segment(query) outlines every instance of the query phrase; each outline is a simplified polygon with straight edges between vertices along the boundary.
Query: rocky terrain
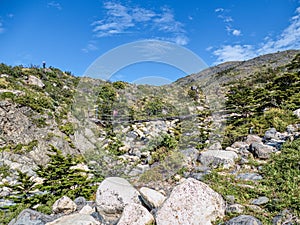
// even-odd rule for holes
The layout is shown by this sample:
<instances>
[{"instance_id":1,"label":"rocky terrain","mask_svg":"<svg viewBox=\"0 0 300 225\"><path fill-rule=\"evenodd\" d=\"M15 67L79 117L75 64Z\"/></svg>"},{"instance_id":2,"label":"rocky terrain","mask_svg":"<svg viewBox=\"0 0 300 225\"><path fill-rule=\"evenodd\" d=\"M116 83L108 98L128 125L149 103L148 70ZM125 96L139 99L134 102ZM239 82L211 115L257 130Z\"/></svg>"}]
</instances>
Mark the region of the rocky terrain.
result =
<instances>
[{"instance_id":1,"label":"rocky terrain","mask_svg":"<svg viewBox=\"0 0 300 225\"><path fill-rule=\"evenodd\" d=\"M40 69L36 67L28 68L0 65L0 203L0 221L4 224L16 225L27 224L207 224L299 224L300 147L300 81L299 72L300 58L299 51L292 50L262 56L243 62L228 62L180 79L172 84L158 87L145 85L134 85L123 82L108 82L86 78L78 78L55 68Z\"/></svg>"}]
</instances>

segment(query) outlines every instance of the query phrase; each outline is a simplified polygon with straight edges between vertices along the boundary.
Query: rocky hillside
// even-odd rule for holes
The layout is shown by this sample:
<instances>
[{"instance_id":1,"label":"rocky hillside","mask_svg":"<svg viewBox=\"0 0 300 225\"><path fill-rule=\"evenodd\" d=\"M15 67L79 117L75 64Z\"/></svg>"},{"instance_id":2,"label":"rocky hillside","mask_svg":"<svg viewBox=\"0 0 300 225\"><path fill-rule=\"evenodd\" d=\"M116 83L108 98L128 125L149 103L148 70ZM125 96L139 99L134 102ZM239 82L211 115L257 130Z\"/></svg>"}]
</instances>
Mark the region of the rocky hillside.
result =
<instances>
[{"instance_id":1,"label":"rocky hillside","mask_svg":"<svg viewBox=\"0 0 300 225\"><path fill-rule=\"evenodd\" d=\"M87 78L79 78L55 68L42 69L37 67L25 68L21 66L15 67L0 64L0 220L4 225L11 221L10 225L25 224L67 224L86 220L84 224L152 224L204 224L218 220L214 223L237 224L247 223L252 224L299 224L300 151L299 147L300 115L300 51L291 50L262 56L243 62L228 62L182 78L172 84L163 86L135 85L120 81L108 82ZM118 192L120 188L117 183L130 187L133 196ZM195 206L212 208L212 213L200 215ZM140 216L145 219L135 223L129 220ZM125 201L134 196L143 201ZM119 193L120 198L114 200L113 193ZM80 215L83 206L89 209ZM17 216L25 207L30 209ZM176 196L185 196L182 200ZM29 222L28 218L37 218Z\"/></svg>"}]
</instances>

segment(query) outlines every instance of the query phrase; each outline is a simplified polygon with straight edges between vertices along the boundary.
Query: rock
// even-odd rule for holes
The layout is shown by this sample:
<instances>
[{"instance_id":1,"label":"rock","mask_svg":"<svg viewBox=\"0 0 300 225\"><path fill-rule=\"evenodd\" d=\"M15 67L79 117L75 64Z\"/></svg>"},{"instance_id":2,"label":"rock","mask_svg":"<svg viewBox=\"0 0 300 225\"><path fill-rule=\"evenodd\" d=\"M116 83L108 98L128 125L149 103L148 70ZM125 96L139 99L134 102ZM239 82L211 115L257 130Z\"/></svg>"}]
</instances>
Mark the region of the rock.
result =
<instances>
[{"instance_id":1,"label":"rock","mask_svg":"<svg viewBox=\"0 0 300 225\"><path fill-rule=\"evenodd\" d=\"M154 220L154 217L150 214L146 208L139 204L131 203L125 206L124 210L120 219L117 225L148 225L153 224Z\"/></svg>"},{"instance_id":2,"label":"rock","mask_svg":"<svg viewBox=\"0 0 300 225\"><path fill-rule=\"evenodd\" d=\"M287 133L290 134L294 134L292 133L296 132L297 129L296 129L295 125L288 125L286 129Z\"/></svg>"},{"instance_id":3,"label":"rock","mask_svg":"<svg viewBox=\"0 0 300 225\"><path fill-rule=\"evenodd\" d=\"M97 190L96 195L96 204L98 212L103 216L105 220L114 221L118 219L121 215L125 206L130 203L137 203L137 204L141 203L139 199L139 193L129 182L122 178L116 177L110 177L102 181Z\"/></svg>"},{"instance_id":4,"label":"rock","mask_svg":"<svg viewBox=\"0 0 300 225\"><path fill-rule=\"evenodd\" d=\"M270 158L271 154L275 150L274 147L273 147L266 145L265 145L261 143L255 142L251 144L249 150L253 155L255 157L262 159L266 159Z\"/></svg>"},{"instance_id":5,"label":"rock","mask_svg":"<svg viewBox=\"0 0 300 225\"><path fill-rule=\"evenodd\" d=\"M226 194L225 199L227 202L227 203L232 204L234 204L235 200L235 196L233 195L227 195Z\"/></svg>"},{"instance_id":6,"label":"rock","mask_svg":"<svg viewBox=\"0 0 300 225\"><path fill-rule=\"evenodd\" d=\"M30 75L29 76L27 82L27 83L31 85L35 85L41 88L44 88L45 86L43 82L38 78L34 76Z\"/></svg>"},{"instance_id":7,"label":"rock","mask_svg":"<svg viewBox=\"0 0 300 225\"><path fill-rule=\"evenodd\" d=\"M75 203L77 207L76 210L78 210L78 211L82 209L87 203L85 198L83 197L79 197L75 199L74 202Z\"/></svg>"},{"instance_id":8,"label":"rock","mask_svg":"<svg viewBox=\"0 0 300 225\"><path fill-rule=\"evenodd\" d=\"M77 206L69 197L65 196L64 196L59 199L53 204L52 209L53 213L57 214L60 213L69 214L75 211L77 207Z\"/></svg>"},{"instance_id":9,"label":"rock","mask_svg":"<svg viewBox=\"0 0 300 225\"><path fill-rule=\"evenodd\" d=\"M234 142L231 146L231 147L236 149L243 148L248 148L249 144L248 144L244 142ZM248 136L250 136L249 134ZM251 136L253 136L252 134Z\"/></svg>"},{"instance_id":10,"label":"rock","mask_svg":"<svg viewBox=\"0 0 300 225\"><path fill-rule=\"evenodd\" d=\"M30 209L24 209L18 216L18 217L10 222L9 225L44 225L48 222L50 222L54 220L52 217L41 213Z\"/></svg>"},{"instance_id":11,"label":"rock","mask_svg":"<svg viewBox=\"0 0 300 225\"><path fill-rule=\"evenodd\" d=\"M240 214L244 211L245 207L243 205L237 204L234 204L230 205L226 207L226 213L236 213Z\"/></svg>"},{"instance_id":12,"label":"rock","mask_svg":"<svg viewBox=\"0 0 300 225\"><path fill-rule=\"evenodd\" d=\"M212 190L209 186L202 182L196 180L192 178L188 178L182 183L174 188L170 196L164 203L158 211L156 215L156 225L178 225L182 224L197 225L211 224L211 220L212 221L219 217L223 218L225 210L225 203L221 195Z\"/></svg>"},{"instance_id":13,"label":"rock","mask_svg":"<svg viewBox=\"0 0 300 225\"><path fill-rule=\"evenodd\" d=\"M274 139L278 139L278 137L277 132L275 128L271 128L269 129L265 132L264 139L267 140Z\"/></svg>"},{"instance_id":14,"label":"rock","mask_svg":"<svg viewBox=\"0 0 300 225\"><path fill-rule=\"evenodd\" d=\"M222 146L220 142L217 142L208 147L208 150L222 150Z\"/></svg>"},{"instance_id":15,"label":"rock","mask_svg":"<svg viewBox=\"0 0 300 225\"><path fill-rule=\"evenodd\" d=\"M146 187L142 187L140 190L140 192L143 202L151 209L160 207L165 200L167 198L159 192L152 189Z\"/></svg>"},{"instance_id":16,"label":"rock","mask_svg":"<svg viewBox=\"0 0 300 225\"><path fill-rule=\"evenodd\" d=\"M52 222L46 223L46 225L101 225L100 222L96 221L92 216L84 214L74 214L70 215L64 216L60 218L59 218Z\"/></svg>"},{"instance_id":17,"label":"rock","mask_svg":"<svg viewBox=\"0 0 300 225\"><path fill-rule=\"evenodd\" d=\"M238 179L245 180L252 180L254 181L263 179L264 178L260 175L256 173L240 173L242 174L238 174L236 178Z\"/></svg>"},{"instance_id":18,"label":"rock","mask_svg":"<svg viewBox=\"0 0 300 225\"><path fill-rule=\"evenodd\" d=\"M226 222L225 221L225 225L262 225L261 221L260 221L256 218L252 216L246 215L240 215L240 216L233 218Z\"/></svg>"},{"instance_id":19,"label":"rock","mask_svg":"<svg viewBox=\"0 0 300 225\"><path fill-rule=\"evenodd\" d=\"M199 156L198 161L199 161L205 166L219 167L221 166L224 168L228 168L234 166L235 162L236 161L234 160L238 158L238 156L235 152L222 150L216 150L218 151L211 150L207 150L209 151L202 152Z\"/></svg>"},{"instance_id":20,"label":"rock","mask_svg":"<svg viewBox=\"0 0 300 225\"><path fill-rule=\"evenodd\" d=\"M89 215L95 212L95 211L91 206L87 205L86 205L78 212L81 214L85 214Z\"/></svg>"},{"instance_id":21,"label":"rock","mask_svg":"<svg viewBox=\"0 0 300 225\"><path fill-rule=\"evenodd\" d=\"M262 138L258 137L260 136L254 135L248 135L245 142L246 143L249 145L254 142L262 143L260 142L262 142Z\"/></svg>"},{"instance_id":22,"label":"rock","mask_svg":"<svg viewBox=\"0 0 300 225\"><path fill-rule=\"evenodd\" d=\"M300 120L300 108L294 111L293 110L293 114L299 118Z\"/></svg>"},{"instance_id":23,"label":"rock","mask_svg":"<svg viewBox=\"0 0 300 225\"><path fill-rule=\"evenodd\" d=\"M272 223L274 225L281 225L285 224L287 225L300 224L300 218L299 218L291 213L289 210L283 210L282 212L273 218Z\"/></svg>"},{"instance_id":24,"label":"rock","mask_svg":"<svg viewBox=\"0 0 300 225\"><path fill-rule=\"evenodd\" d=\"M270 200L268 198L263 196L264 197L260 197L256 199L255 199L250 203L256 205L261 205L265 204Z\"/></svg>"}]
</instances>

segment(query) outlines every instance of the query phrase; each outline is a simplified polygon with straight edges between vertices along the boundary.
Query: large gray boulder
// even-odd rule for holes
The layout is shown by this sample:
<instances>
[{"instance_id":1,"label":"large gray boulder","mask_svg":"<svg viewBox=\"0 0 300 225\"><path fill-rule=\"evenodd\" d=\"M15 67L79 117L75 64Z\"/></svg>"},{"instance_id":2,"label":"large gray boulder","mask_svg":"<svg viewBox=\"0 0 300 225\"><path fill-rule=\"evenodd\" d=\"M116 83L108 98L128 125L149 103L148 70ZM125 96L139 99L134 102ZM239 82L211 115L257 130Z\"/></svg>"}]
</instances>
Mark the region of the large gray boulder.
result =
<instances>
[{"instance_id":1,"label":"large gray boulder","mask_svg":"<svg viewBox=\"0 0 300 225\"><path fill-rule=\"evenodd\" d=\"M25 209L19 214L17 218L12 220L8 225L44 225L48 222L50 222L54 220L54 218L50 216L44 214L30 209Z\"/></svg>"},{"instance_id":2,"label":"large gray boulder","mask_svg":"<svg viewBox=\"0 0 300 225\"><path fill-rule=\"evenodd\" d=\"M249 150L253 155L253 156L258 158L261 159L266 159L270 158L271 154L271 153L275 151L275 148L271 146L256 142L255 142L250 145Z\"/></svg>"},{"instance_id":3,"label":"large gray boulder","mask_svg":"<svg viewBox=\"0 0 300 225\"><path fill-rule=\"evenodd\" d=\"M121 217L117 225L148 225L153 224L154 220L154 218L151 213L149 213L147 209L141 205L139 204L132 203L127 205L126 205L123 212Z\"/></svg>"},{"instance_id":4,"label":"large gray boulder","mask_svg":"<svg viewBox=\"0 0 300 225\"><path fill-rule=\"evenodd\" d=\"M225 203L221 195L212 190L209 186L202 182L196 180L192 178L188 178L179 185L175 187L171 193L170 197L166 200L162 206L158 211L156 215L156 224L159 225L210 225L212 220L213 222L217 217L223 218L225 211Z\"/></svg>"},{"instance_id":5,"label":"large gray boulder","mask_svg":"<svg viewBox=\"0 0 300 225\"><path fill-rule=\"evenodd\" d=\"M101 223L95 220L91 215L81 214L71 214L73 215L69 215L61 217L52 222L46 223L46 225L101 225Z\"/></svg>"},{"instance_id":6,"label":"large gray boulder","mask_svg":"<svg viewBox=\"0 0 300 225\"><path fill-rule=\"evenodd\" d=\"M229 168L235 165L235 161L238 157L237 153L233 152L234 151L216 150L207 150L209 151L202 152L199 156L198 161L200 161L202 165L207 166L218 167Z\"/></svg>"},{"instance_id":7,"label":"large gray boulder","mask_svg":"<svg viewBox=\"0 0 300 225\"><path fill-rule=\"evenodd\" d=\"M233 218L230 220L226 222L225 221L225 225L262 225L261 221L256 218L252 216L246 215L240 215L240 216Z\"/></svg>"},{"instance_id":8,"label":"large gray boulder","mask_svg":"<svg viewBox=\"0 0 300 225\"><path fill-rule=\"evenodd\" d=\"M105 220L112 221L116 221L121 215L124 209L127 204L132 203L140 204L139 196L139 192L126 180L122 178L118 177L110 177L102 181L97 190L96 195L96 206L99 213L103 216Z\"/></svg>"}]
</instances>

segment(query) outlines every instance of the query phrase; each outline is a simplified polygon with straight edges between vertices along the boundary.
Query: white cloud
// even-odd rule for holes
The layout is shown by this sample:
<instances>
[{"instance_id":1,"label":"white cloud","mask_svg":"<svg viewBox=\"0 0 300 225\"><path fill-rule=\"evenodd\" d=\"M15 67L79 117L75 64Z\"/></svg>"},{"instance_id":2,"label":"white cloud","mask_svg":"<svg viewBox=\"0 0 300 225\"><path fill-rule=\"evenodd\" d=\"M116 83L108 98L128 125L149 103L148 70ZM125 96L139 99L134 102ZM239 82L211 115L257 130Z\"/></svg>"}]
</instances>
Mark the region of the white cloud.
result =
<instances>
[{"instance_id":1,"label":"white cloud","mask_svg":"<svg viewBox=\"0 0 300 225\"><path fill-rule=\"evenodd\" d=\"M144 8L138 7L128 7L121 4L108 1L104 3L104 8L106 11L106 17L100 20L94 21L92 24L95 37L106 37L115 35L119 34L132 33L147 29L147 30L152 32L159 39L164 38L179 44L184 45L188 43L188 39L183 24L175 19L173 12L168 8L164 8L157 11L149 10Z\"/></svg>"},{"instance_id":2,"label":"white cloud","mask_svg":"<svg viewBox=\"0 0 300 225\"><path fill-rule=\"evenodd\" d=\"M222 8L216 8L215 11L215 12L219 13L217 12L223 12L225 10Z\"/></svg>"},{"instance_id":3,"label":"white cloud","mask_svg":"<svg viewBox=\"0 0 300 225\"><path fill-rule=\"evenodd\" d=\"M222 8L219 8L215 9L215 11L218 15L217 17L221 19L224 22L225 26L225 30L227 31L228 35L240 36L241 34L241 30L235 29L232 24L234 21L234 20L231 16L227 15L229 11Z\"/></svg>"},{"instance_id":4,"label":"white cloud","mask_svg":"<svg viewBox=\"0 0 300 225\"><path fill-rule=\"evenodd\" d=\"M228 61L239 60L246 60L257 56L262 54L266 54L274 52L287 50L290 49L300 49L300 7L295 10L296 16L294 15L290 21L290 25L281 32L281 34L273 38L269 36L265 38L263 42L256 46L252 45L226 45L222 46L216 50L213 51L213 55L215 55L217 59L215 63L216 64Z\"/></svg>"},{"instance_id":5,"label":"white cloud","mask_svg":"<svg viewBox=\"0 0 300 225\"><path fill-rule=\"evenodd\" d=\"M98 48L95 41L90 41L85 48L81 49L84 53L87 53L91 51L95 51L99 49Z\"/></svg>"},{"instance_id":6,"label":"white cloud","mask_svg":"<svg viewBox=\"0 0 300 225\"><path fill-rule=\"evenodd\" d=\"M240 36L241 35L241 31L240 30L234 29L232 32L233 35L236 36Z\"/></svg>"},{"instance_id":7,"label":"white cloud","mask_svg":"<svg viewBox=\"0 0 300 225\"><path fill-rule=\"evenodd\" d=\"M229 45L225 45L218 49L213 52L213 54L217 57L217 61L214 63L217 64L228 61L237 61L246 60L255 57L255 53L253 47L250 45L232 45L234 46Z\"/></svg>"},{"instance_id":8,"label":"white cloud","mask_svg":"<svg viewBox=\"0 0 300 225\"><path fill-rule=\"evenodd\" d=\"M60 3L53 1L51 3L50 1L47 5L47 7L50 7L58 9L58 10L62 10L62 5L61 7Z\"/></svg>"}]
</instances>

